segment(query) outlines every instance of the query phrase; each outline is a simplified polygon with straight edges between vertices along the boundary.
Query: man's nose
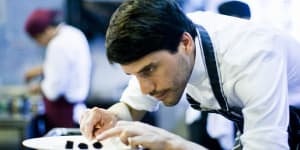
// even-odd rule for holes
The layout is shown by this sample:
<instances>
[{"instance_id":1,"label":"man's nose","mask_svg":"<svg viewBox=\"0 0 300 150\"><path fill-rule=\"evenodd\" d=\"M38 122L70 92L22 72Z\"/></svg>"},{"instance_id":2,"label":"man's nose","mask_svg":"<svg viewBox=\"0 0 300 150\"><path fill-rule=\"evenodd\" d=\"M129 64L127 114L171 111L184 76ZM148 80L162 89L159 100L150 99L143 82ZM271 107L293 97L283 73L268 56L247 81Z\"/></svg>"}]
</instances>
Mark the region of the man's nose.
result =
<instances>
[{"instance_id":1,"label":"man's nose","mask_svg":"<svg viewBox=\"0 0 300 150\"><path fill-rule=\"evenodd\" d=\"M140 86L142 93L146 95L149 94L155 90L155 85L153 81L149 79L143 78L138 78Z\"/></svg>"}]
</instances>

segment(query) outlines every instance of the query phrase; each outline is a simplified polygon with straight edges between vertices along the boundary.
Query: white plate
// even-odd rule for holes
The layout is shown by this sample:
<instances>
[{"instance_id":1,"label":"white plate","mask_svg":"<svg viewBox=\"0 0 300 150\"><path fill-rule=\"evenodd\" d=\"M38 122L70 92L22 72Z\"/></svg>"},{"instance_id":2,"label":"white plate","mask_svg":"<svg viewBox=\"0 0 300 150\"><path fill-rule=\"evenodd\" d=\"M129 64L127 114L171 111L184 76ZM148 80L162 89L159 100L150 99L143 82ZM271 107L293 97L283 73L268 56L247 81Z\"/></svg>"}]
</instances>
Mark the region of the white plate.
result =
<instances>
[{"instance_id":1,"label":"white plate","mask_svg":"<svg viewBox=\"0 0 300 150\"><path fill-rule=\"evenodd\" d=\"M94 142L87 140L85 137L81 136L55 136L51 137L45 137L28 139L23 141L22 143L25 147L42 150L66 150L65 148L67 140L68 141L72 141L73 143L73 150L80 150L78 146L80 144L78 143L83 143L87 144L89 149L87 150L96 150L92 145ZM108 139L101 142L102 146L103 146L101 150L130 150L130 148L121 142L119 138L110 138L112 139Z\"/></svg>"}]
</instances>

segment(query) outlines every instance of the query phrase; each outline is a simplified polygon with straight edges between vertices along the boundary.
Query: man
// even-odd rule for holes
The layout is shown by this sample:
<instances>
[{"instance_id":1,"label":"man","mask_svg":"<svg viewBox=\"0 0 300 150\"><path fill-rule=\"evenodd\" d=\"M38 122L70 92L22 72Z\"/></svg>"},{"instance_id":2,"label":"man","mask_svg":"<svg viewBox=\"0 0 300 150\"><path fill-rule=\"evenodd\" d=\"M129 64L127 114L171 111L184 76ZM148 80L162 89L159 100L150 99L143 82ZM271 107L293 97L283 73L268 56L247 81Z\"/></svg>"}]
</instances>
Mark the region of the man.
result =
<instances>
[{"instance_id":1,"label":"man","mask_svg":"<svg viewBox=\"0 0 300 150\"><path fill-rule=\"evenodd\" d=\"M36 93L40 92L42 93L45 106L46 128L47 131L55 127L75 127L75 123L79 121L80 112L86 108L84 102L87 97L89 89L91 68L91 59L88 42L86 38L82 32L75 28L61 23L61 16L56 10L38 9L32 12L26 21L25 29L29 36L42 46L46 46L46 54L44 63L42 67L38 67L28 71L25 76L27 82L40 75L44 75L40 85L33 85L30 89L32 93Z\"/></svg>"},{"instance_id":2,"label":"man","mask_svg":"<svg viewBox=\"0 0 300 150\"><path fill-rule=\"evenodd\" d=\"M159 101L168 106L176 105L185 89L188 95L188 100L194 108L203 111L217 112L235 121L241 132L240 140L243 149L289 149L288 140L289 110L289 103L299 105L300 61L297 57L300 53L300 45L293 39L282 33L263 26L259 26L246 20L209 13L197 12L191 14L187 17L173 0L126 0L113 15L107 32L106 40L107 55L111 63L119 63L125 73L134 76L121 97L121 102L114 105L107 110L96 108L89 110L82 116L80 123L82 134L91 139L101 140L118 135L123 142L133 147L145 147L149 149L193 149L197 150L205 148L159 128L136 122L124 121L117 120L139 120L143 115L145 111L152 111L157 109ZM226 101L220 101L220 96L211 85L217 85L222 89L217 89L226 97ZM212 63L216 63L215 73L211 74ZM213 77L219 76L218 81Z\"/></svg>"}]
</instances>

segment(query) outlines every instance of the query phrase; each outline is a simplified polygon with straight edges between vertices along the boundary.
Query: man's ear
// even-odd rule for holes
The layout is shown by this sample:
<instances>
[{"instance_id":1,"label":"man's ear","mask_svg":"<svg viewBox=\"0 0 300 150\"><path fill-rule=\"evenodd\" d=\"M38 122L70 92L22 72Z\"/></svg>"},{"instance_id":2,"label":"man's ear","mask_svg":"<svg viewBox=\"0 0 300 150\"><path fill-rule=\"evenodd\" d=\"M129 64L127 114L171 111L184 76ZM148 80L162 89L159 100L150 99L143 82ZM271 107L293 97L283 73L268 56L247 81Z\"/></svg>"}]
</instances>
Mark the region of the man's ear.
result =
<instances>
[{"instance_id":1,"label":"man's ear","mask_svg":"<svg viewBox=\"0 0 300 150\"><path fill-rule=\"evenodd\" d=\"M181 39L181 43L184 48L184 50L188 53L192 53L194 50L194 41L192 37L188 32L184 32L182 35Z\"/></svg>"}]
</instances>

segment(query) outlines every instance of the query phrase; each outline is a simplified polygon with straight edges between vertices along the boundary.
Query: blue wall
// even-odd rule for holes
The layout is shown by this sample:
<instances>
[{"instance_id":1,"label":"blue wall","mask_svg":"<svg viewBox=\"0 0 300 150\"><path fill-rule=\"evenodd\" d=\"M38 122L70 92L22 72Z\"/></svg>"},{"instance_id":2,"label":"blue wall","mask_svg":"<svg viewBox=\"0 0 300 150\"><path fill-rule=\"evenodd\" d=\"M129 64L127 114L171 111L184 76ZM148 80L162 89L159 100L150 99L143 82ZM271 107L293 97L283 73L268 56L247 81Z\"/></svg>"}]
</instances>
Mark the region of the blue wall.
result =
<instances>
[{"instance_id":1,"label":"blue wall","mask_svg":"<svg viewBox=\"0 0 300 150\"><path fill-rule=\"evenodd\" d=\"M35 42L26 35L24 31L24 23L29 14L36 8L50 8L59 9L63 11L65 2L64 0L0 0L0 17L4 18L4 20L0 18L0 86L15 86L24 85L24 75L25 71L42 63L45 52L43 48L38 46ZM104 40L103 34L89 41L90 44L93 62L93 70L90 97L105 99L116 99L120 96L121 90L126 86L128 78L121 70L119 66L112 66L109 64L105 55Z\"/></svg>"},{"instance_id":2,"label":"blue wall","mask_svg":"<svg viewBox=\"0 0 300 150\"><path fill-rule=\"evenodd\" d=\"M48 8L63 9L64 5L64 0L0 0L0 18L0 69L0 85L14 85L23 83L23 78L25 70L30 68L41 63L43 59L44 51L41 47L37 46L24 32L24 24L25 20L32 11L37 8Z\"/></svg>"}]
</instances>

